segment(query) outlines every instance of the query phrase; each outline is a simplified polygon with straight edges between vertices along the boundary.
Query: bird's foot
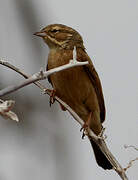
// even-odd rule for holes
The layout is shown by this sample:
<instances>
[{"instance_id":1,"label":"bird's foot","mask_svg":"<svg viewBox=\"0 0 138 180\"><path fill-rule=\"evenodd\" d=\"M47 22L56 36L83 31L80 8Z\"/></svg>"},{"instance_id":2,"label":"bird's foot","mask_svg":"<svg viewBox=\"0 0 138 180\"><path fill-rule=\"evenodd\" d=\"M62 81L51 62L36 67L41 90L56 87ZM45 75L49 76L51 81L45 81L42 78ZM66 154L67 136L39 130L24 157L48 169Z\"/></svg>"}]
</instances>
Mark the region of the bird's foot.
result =
<instances>
[{"instance_id":1,"label":"bird's foot","mask_svg":"<svg viewBox=\"0 0 138 180\"><path fill-rule=\"evenodd\" d=\"M86 135L88 134L87 131L89 127L90 122L92 114L92 112L90 112L90 113L87 120L84 124L80 130L81 131L83 131L82 138L83 140L85 136Z\"/></svg>"},{"instance_id":2,"label":"bird's foot","mask_svg":"<svg viewBox=\"0 0 138 180\"><path fill-rule=\"evenodd\" d=\"M82 138L83 140L86 134L86 132L88 128L88 124L86 123L84 123L80 130L81 132L82 130Z\"/></svg>"},{"instance_id":3,"label":"bird's foot","mask_svg":"<svg viewBox=\"0 0 138 180\"><path fill-rule=\"evenodd\" d=\"M50 94L50 98L49 103L51 108L52 103L53 105L55 101L55 97L54 99L56 92L56 90L54 89L50 90L52 89L46 89L45 92L49 92Z\"/></svg>"},{"instance_id":4,"label":"bird's foot","mask_svg":"<svg viewBox=\"0 0 138 180\"><path fill-rule=\"evenodd\" d=\"M51 108L51 106L55 101L56 90L54 88L53 90L49 89L45 89L44 92L44 94L47 93L49 94L50 92L50 101L49 99L50 106ZM59 103L60 106L63 111L66 111L67 110L63 105Z\"/></svg>"},{"instance_id":5,"label":"bird's foot","mask_svg":"<svg viewBox=\"0 0 138 180\"><path fill-rule=\"evenodd\" d=\"M98 136L99 138L104 140L108 137L105 135L104 136L105 128L102 128L102 129L99 135Z\"/></svg>"},{"instance_id":6,"label":"bird's foot","mask_svg":"<svg viewBox=\"0 0 138 180\"><path fill-rule=\"evenodd\" d=\"M61 110L66 111L67 109L61 104L60 103Z\"/></svg>"}]
</instances>

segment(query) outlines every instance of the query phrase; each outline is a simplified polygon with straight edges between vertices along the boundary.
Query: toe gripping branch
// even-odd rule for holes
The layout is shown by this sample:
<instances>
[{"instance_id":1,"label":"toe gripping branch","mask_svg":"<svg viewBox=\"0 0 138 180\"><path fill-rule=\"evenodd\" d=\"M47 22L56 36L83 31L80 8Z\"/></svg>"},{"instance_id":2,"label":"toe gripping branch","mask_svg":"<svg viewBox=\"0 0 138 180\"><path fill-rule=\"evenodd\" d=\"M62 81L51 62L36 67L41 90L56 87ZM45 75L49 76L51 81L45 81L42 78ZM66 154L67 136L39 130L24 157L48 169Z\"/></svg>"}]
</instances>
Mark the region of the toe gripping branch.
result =
<instances>
[{"instance_id":1,"label":"toe gripping branch","mask_svg":"<svg viewBox=\"0 0 138 180\"><path fill-rule=\"evenodd\" d=\"M55 89L50 90L52 89L47 89L44 91L50 93L50 98L49 103L51 108L52 103L53 105L55 101L56 91ZM66 109L63 105L59 103L62 110L65 111L66 111Z\"/></svg>"},{"instance_id":2,"label":"toe gripping branch","mask_svg":"<svg viewBox=\"0 0 138 180\"><path fill-rule=\"evenodd\" d=\"M53 105L55 101L55 98L54 98L56 94L56 90L52 89L53 90L49 89L45 89L47 90L45 91L50 93L50 98L49 103L51 108L52 103Z\"/></svg>"},{"instance_id":3,"label":"toe gripping branch","mask_svg":"<svg viewBox=\"0 0 138 180\"><path fill-rule=\"evenodd\" d=\"M87 120L84 124L80 130L81 131L83 131L82 135L82 139L84 139L85 135L87 134L87 130L89 127L90 121L92 116L92 112L90 112L90 113Z\"/></svg>"}]
</instances>

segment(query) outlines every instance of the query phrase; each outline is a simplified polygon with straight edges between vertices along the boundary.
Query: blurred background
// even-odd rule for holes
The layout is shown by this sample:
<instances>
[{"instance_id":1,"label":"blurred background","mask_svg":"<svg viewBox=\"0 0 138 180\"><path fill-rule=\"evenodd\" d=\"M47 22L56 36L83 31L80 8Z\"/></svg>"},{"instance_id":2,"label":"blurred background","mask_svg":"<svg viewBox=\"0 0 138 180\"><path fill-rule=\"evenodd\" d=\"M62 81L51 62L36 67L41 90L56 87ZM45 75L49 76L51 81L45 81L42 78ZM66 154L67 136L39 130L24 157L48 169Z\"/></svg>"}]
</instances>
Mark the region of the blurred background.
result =
<instances>
[{"instance_id":1,"label":"blurred background","mask_svg":"<svg viewBox=\"0 0 138 180\"><path fill-rule=\"evenodd\" d=\"M6 0L0 2L0 58L20 68L30 75L39 71L41 67L45 67L47 62L48 48L40 38L33 36L33 33L39 30L49 24L56 23L62 23L72 27L79 31L83 37L88 54L92 59L99 74L103 87L107 111L106 121L103 125L106 127L107 143L111 151L124 168L131 159L138 157L138 152L132 149L125 149L123 144L138 146L138 55L137 51L138 47L138 1L134 0L109 0L99 1L95 0L87 1L71 0L67 1L61 0L57 1L53 0ZM16 104L14 110L18 115L20 122L18 123L0 118L0 180L39 180L43 179L58 180L67 180L74 179L81 180L86 179L105 180L109 179L116 180L120 179L118 175L113 171L105 171L97 166L91 147L87 139L83 140L81 138L80 127L67 112L62 112L56 102L50 109L49 104L49 97L41 94L41 90L33 85L31 85L2 98L15 100ZM23 78L14 72L0 65L0 89L20 82ZM132 167L128 170L127 174L130 179L136 180L138 176L138 162L135 162ZM47 87L50 87L47 81L44 81Z\"/></svg>"}]
</instances>

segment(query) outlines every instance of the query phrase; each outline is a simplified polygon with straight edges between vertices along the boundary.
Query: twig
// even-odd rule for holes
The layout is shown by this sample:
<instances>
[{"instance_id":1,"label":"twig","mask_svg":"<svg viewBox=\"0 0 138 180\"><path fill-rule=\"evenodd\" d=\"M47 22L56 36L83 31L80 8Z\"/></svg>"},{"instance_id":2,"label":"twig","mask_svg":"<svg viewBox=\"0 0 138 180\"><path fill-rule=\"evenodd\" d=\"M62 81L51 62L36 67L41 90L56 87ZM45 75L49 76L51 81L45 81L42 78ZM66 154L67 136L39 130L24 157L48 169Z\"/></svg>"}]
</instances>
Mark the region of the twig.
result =
<instances>
[{"instance_id":1,"label":"twig","mask_svg":"<svg viewBox=\"0 0 138 180\"><path fill-rule=\"evenodd\" d=\"M7 67L15 71L23 76L23 77L27 78L29 77L25 77L27 76L23 73L23 71L9 63L5 61L1 60L0 59L0 64L5 66L6 67Z\"/></svg>"},{"instance_id":2,"label":"twig","mask_svg":"<svg viewBox=\"0 0 138 180\"><path fill-rule=\"evenodd\" d=\"M52 69L48 71L41 71L33 75L26 80L22 82L21 82L17 85L13 85L3 89L0 92L0 97L13 92L18 90L19 89L20 89L32 83L35 83L37 81L43 80L47 78L50 75L57 72L67 69L78 66L80 66L88 64L87 60L86 62L82 62L76 61L71 60L68 64ZM5 64L7 63L4 64L5 63L2 61L0 61L1 62L0 64L1 64L7 65ZM8 65L7 68L9 65L8 63ZM17 68L16 71L17 73ZM13 67L12 68L13 70ZM20 73L21 75L21 72Z\"/></svg>"},{"instance_id":3,"label":"twig","mask_svg":"<svg viewBox=\"0 0 138 180\"><path fill-rule=\"evenodd\" d=\"M129 162L127 167L123 169L125 170L124 171L128 170L131 166L132 167L133 162L137 160L138 160L138 157L134 159Z\"/></svg>"},{"instance_id":4,"label":"twig","mask_svg":"<svg viewBox=\"0 0 138 180\"><path fill-rule=\"evenodd\" d=\"M138 150L138 148L134 147L136 146L130 145L124 145L125 148L130 148L130 147L136 150L137 152Z\"/></svg>"},{"instance_id":5,"label":"twig","mask_svg":"<svg viewBox=\"0 0 138 180\"><path fill-rule=\"evenodd\" d=\"M0 64L5 66L6 67L10 68L11 69L21 75L26 79L30 78L32 76L29 76L26 74L21 70L13 65L5 61L0 60ZM34 82L34 84L40 88L42 90L46 89L44 88L46 87L41 84L42 83L36 82Z\"/></svg>"},{"instance_id":6,"label":"twig","mask_svg":"<svg viewBox=\"0 0 138 180\"><path fill-rule=\"evenodd\" d=\"M137 160L138 160L138 156L137 158L130 160L130 162L129 162L127 167L123 169L125 170L125 171L129 169L131 167L132 167L133 162ZM130 145L124 145L124 148L132 148L137 151L138 151L138 148L134 147L136 146Z\"/></svg>"}]
</instances>

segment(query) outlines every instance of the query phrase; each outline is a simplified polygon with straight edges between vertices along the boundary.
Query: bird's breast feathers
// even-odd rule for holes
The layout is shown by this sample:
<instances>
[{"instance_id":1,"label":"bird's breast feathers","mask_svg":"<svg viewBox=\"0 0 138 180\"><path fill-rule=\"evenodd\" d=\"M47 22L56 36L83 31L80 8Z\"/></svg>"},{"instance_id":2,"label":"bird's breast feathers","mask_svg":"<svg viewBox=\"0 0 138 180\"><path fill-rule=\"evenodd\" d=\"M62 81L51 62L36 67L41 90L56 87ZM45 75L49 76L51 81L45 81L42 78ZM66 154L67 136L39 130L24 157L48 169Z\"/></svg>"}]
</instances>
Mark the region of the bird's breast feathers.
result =
<instances>
[{"instance_id":1,"label":"bird's breast feathers","mask_svg":"<svg viewBox=\"0 0 138 180\"><path fill-rule=\"evenodd\" d=\"M75 101L77 103L83 102L88 98L90 94L93 94L94 99L98 99L96 98L96 94L93 86L87 74L82 66L78 67L75 67L55 73L50 76L50 79L55 90L56 90L56 94L68 104L70 103L68 101L72 102L71 101L71 99ZM57 67L66 64L71 60L73 55L71 50L62 51L51 50L48 59L48 69L56 68Z\"/></svg>"}]
</instances>

